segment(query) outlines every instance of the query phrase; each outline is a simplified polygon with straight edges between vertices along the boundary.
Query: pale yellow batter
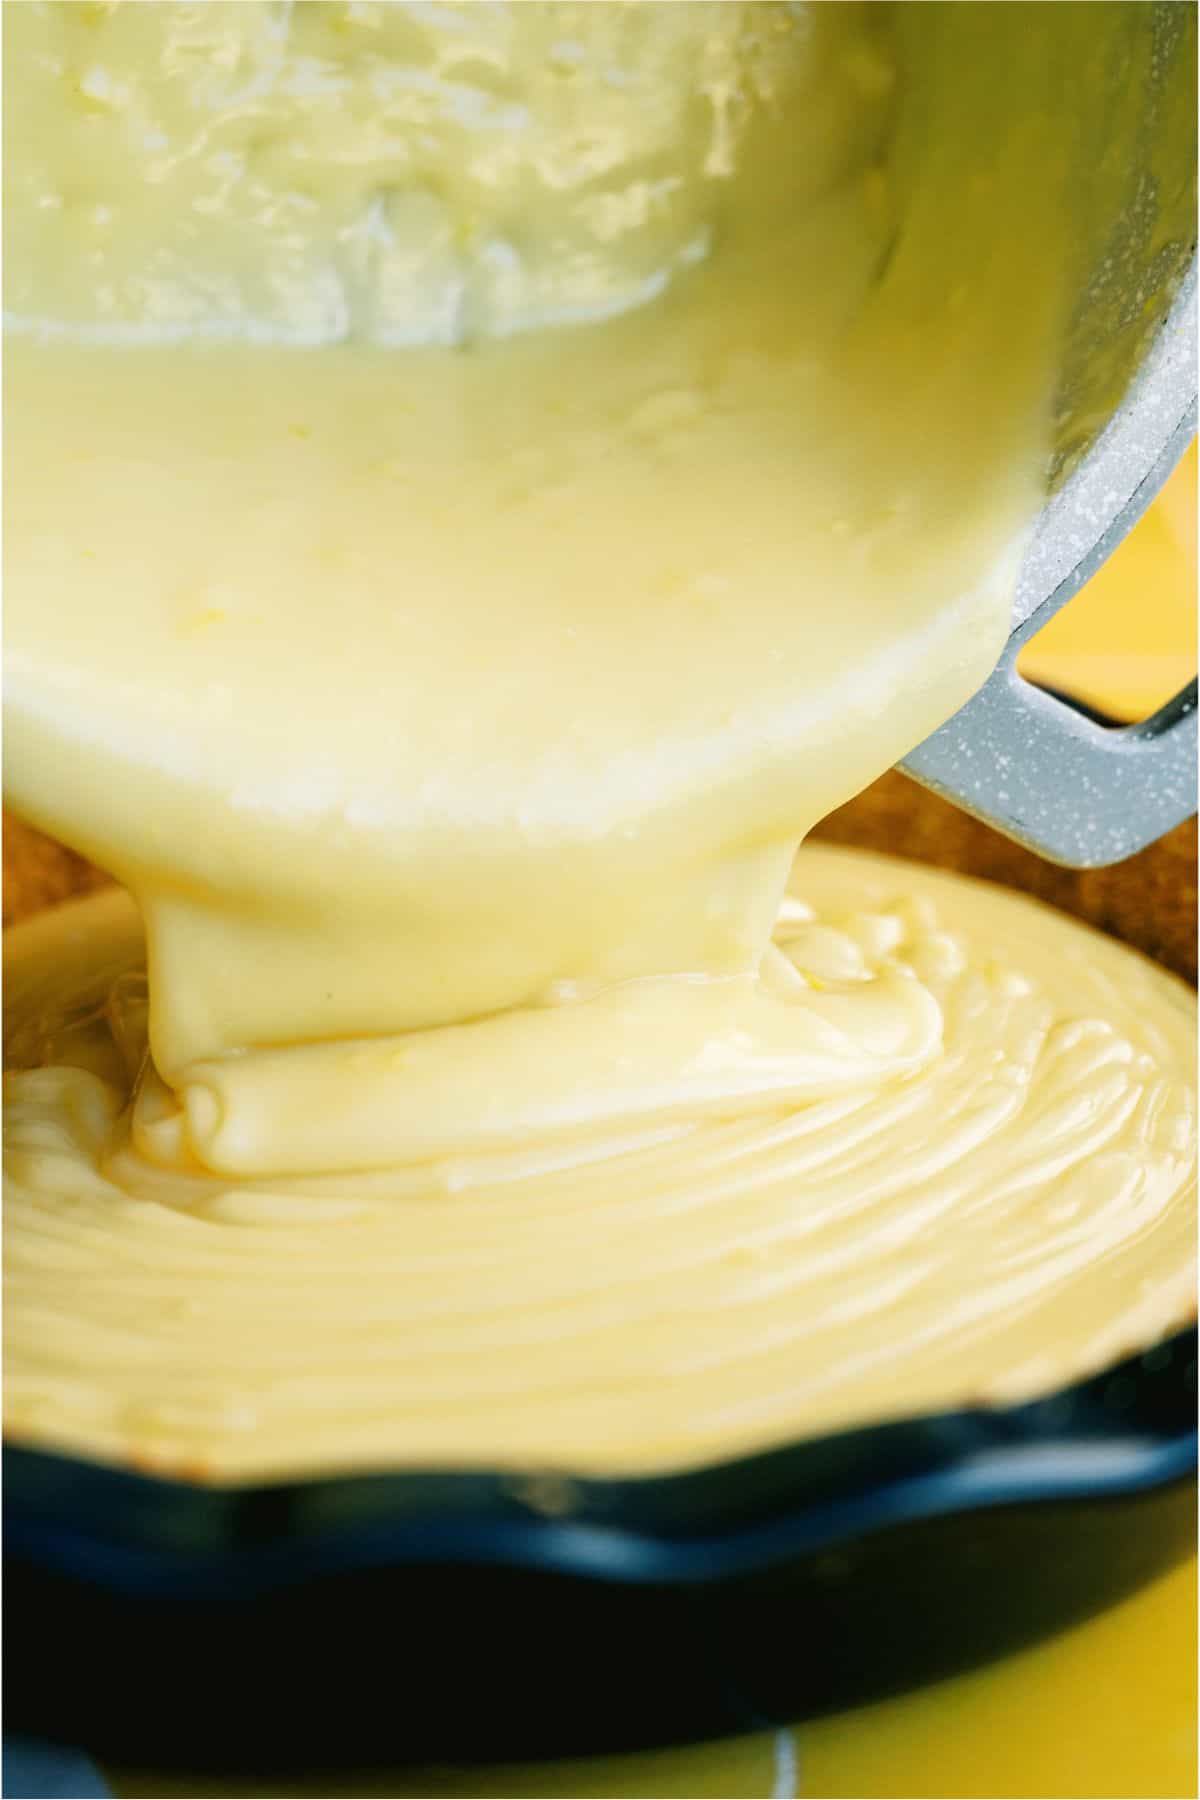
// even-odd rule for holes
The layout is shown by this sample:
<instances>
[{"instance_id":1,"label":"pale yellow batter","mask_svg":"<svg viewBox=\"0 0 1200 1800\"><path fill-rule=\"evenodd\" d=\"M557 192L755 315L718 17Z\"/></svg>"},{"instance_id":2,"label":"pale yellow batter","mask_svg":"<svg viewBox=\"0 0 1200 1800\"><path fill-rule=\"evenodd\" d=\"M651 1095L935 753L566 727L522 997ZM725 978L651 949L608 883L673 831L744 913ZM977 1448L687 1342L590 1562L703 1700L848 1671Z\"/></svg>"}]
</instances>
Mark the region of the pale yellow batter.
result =
<instances>
[{"instance_id":1,"label":"pale yellow batter","mask_svg":"<svg viewBox=\"0 0 1200 1800\"><path fill-rule=\"evenodd\" d=\"M810 854L799 888L816 921L780 900L802 834L944 719L985 676L1006 633L1012 572L1042 492L1065 318L1095 249L1130 60L1152 54L1134 9L1008 7L298 6L25 5L8 9L7 696L6 780L18 808L121 876L145 919L151 995L95 988L102 944L136 963L134 915L108 900L15 944L9 1128L7 1419L20 1434L207 1476L435 1459L637 1468L698 1459L876 1413L1047 1387L1171 1326L1188 1305L1188 1001L1170 980L1049 915L913 872ZM64 932L73 932L107 1023L62 1035ZM1093 131L1097 193L1078 180ZM1108 112L1075 104L1103 83Z\"/></svg>"},{"instance_id":2,"label":"pale yellow batter","mask_svg":"<svg viewBox=\"0 0 1200 1800\"><path fill-rule=\"evenodd\" d=\"M6 1215L9 1260L7 1414L12 1430L162 1470L226 1478L325 1467L443 1462L640 1470L702 1460L823 1428L943 1405L1023 1397L1127 1354L1187 1313L1192 1287L1194 1107L1186 1079L1194 1036L1193 998L1180 983L1121 946L1005 891L854 852L804 850L768 967L770 989L865 1001L891 972L943 1020L941 1050L914 1078L867 1078L811 1104L732 1101L737 1038L710 1039L703 1076L720 1099L680 1111L631 1109L604 1134L541 1138L525 1120L413 1164L353 1177L168 1175L130 1140L120 1113L144 1043L137 915L123 895L100 897L71 910L73 944L53 915L16 930L9 973L10 1062L48 1065L10 1078ZM486 1114L486 1071L503 1066L509 1018L473 1026L481 1041L462 1050L473 1121ZM638 1061L641 992L620 989L631 1060ZM558 1075L549 1051L539 1095Z\"/></svg>"}]
</instances>

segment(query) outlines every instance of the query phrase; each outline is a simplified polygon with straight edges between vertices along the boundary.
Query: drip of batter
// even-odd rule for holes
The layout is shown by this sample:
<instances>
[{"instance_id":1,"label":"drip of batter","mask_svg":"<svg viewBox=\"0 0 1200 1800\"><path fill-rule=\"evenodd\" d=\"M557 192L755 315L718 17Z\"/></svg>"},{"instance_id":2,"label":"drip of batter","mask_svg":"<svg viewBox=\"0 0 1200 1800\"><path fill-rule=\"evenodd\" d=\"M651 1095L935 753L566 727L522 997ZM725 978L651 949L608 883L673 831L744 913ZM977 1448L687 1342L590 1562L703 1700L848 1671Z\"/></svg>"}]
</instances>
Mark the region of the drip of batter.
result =
<instances>
[{"instance_id":1,"label":"drip of batter","mask_svg":"<svg viewBox=\"0 0 1200 1800\"><path fill-rule=\"evenodd\" d=\"M58 924L21 933L14 951L9 1209L8 1418L21 1434L205 1476L435 1459L643 1467L706 1456L851 1417L1052 1384L1176 1316L1188 1187L1179 990L1071 927L962 888L947 889L948 935L927 916L925 877L819 858L783 900L803 833L940 723L985 677L1005 636L1013 572L1042 491L1063 325L1104 207L1077 187L1091 82L1120 110L1127 57L1146 50L1127 9L937 8L641 5L626 7L24 6L7 14L10 134L6 664L8 785L19 809L120 876L144 921L149 1006L136 995L139 931L117 901L89 909L82 1000ZM1134 1284L1118 1306L1108 1257L1122 1246Z\"/></svg>"}]
</instances>

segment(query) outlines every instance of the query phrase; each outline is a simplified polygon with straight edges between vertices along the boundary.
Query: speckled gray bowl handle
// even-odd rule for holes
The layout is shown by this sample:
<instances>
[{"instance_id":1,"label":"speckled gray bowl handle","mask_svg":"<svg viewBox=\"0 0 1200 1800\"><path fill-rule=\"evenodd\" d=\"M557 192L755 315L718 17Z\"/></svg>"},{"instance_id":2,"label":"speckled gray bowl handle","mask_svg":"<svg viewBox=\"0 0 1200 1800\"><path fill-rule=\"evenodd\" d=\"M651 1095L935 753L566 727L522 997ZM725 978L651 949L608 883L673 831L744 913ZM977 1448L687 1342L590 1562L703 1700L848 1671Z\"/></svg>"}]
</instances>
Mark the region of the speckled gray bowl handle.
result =
<instances>
[{"instance_id":1,"label":"speckled gray bowl handle","mask_svg":"<svg viewBox=\"0 0 1200 1800\"><path fill-rule=\"evenodd\" d=\"M1102 436L1046 507L1022 567L1014 608L1014 628L996 671L975 697L901 764L912 777L1052 861L1078 869L1118 863L1197 811L1197 691L1195 681L1149 720L1123 728L1107 728L1023 680L1014 665L1022 648L1098 569L1150 504L1196 431L1196 272L1194 262L1131 390Z\"/></svg>"}]
</instances>

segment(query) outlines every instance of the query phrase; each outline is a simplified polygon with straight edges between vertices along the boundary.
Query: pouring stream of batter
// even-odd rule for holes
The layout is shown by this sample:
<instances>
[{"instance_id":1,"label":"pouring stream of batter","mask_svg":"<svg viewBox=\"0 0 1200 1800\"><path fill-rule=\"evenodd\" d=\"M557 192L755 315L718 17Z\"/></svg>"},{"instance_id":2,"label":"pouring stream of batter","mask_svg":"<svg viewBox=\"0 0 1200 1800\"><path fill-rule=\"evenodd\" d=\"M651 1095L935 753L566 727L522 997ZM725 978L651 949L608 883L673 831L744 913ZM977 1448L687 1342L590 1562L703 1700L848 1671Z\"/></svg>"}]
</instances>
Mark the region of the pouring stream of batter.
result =
<instances>
[{"instance_id":1,"label":"pouring stream of batter","mask_svg":"<svg viewBox=\"0 0 1200 1800\"><path fill-rule=\"evenodd\" d=\"M137 986L139 931L120 901L96 906L77 968L57 926L24 933L11 976L8 1416L16 1431L203 1475L430 1458L628 1467L689 1460L849 1416L1054 1383L1178 1310L1188 1157L1185 1005L1169 980L1016 902L870 863L815 857L785 900L795 849L811 825L903 755L980 685L1004 641L1015 563L1042 496L1065 315L1101 209L1067 187L1086 113L1071 98L1118 68L1127 22L1013 26L1004 6L44 7L10 9L7 433L7 784L21 811L115 872L137 900L148 954L148 1007ZM1022 105L988 71L1000 38Z\"/></svg>"}]
</instances>

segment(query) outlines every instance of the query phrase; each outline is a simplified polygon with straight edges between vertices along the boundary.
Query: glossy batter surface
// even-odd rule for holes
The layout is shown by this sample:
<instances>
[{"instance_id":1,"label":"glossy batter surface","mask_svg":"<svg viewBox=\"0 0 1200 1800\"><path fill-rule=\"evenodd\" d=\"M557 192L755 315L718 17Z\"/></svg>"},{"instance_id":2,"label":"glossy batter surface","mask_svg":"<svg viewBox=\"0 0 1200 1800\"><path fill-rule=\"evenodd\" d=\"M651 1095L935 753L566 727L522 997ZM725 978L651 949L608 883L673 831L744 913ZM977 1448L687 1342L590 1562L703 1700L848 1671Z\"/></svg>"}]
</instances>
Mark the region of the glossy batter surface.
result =
<instances>
[{"instance_id":1,"label":"glossy batter surface","mask_svg":"<svg viewBox=\"0 0 1200 1800\"><path fill-rule=\"evenodd\" d=\"M8 1201L8 1409L17 1432L206 1475L432 1459L640 1468L708 1456L853 1417L1053 1384L1178 1317L1187 1192L1177 988L1102 943L1058 962L1074 928L1011 903L946 889L949 937L923 917L927 877L814 858L815 920L779 905L803 833L938 725L985 677L1006 634L1011 578L1044 484L1064 323L1097 216L1077 178L1099 112L1076 102L1147 49L1123 10L933 7L326 6L13 8L8 218L6 775L14 805L121 877L145 921L149 990L93 988L105 1029L61 1037L36 935L18 939ZM137 961L131 917L109 900L76 917Z\"/></svg>"},{"instance_id":2,"label":"glossy batter surface","mask_svg":"<svg viewBox=\"0 0 1200 1800\"><path fill-rule=\"evenodd\" d=\"M504 1143L443 1148L412 1165L353 1176L226 1179L208 1171L168 1174L139 1146L126 1104L144 1053L144 984L136 913L124 895L99 897L10 932L8 1061L33 1067L9 1078L7 1408L14 1430L155 1469L221 1479L336 1466L483 1463L607 1472L671 1467L871 1418L968 1402L1016 1400L1104 1365L1186 1317L1191 1291L1194 1001L1183 985L1119 945L1003 890L852 851L803 850L771 951L770 987L850 1003L892 976L943 1021L939 1052L914 1075L858 1078L850 1088L800 1105L782 1094L749 1112L722 1082L715 1098L672 1115L630 1113L582 1139L507 1120ZM625 991L632 1039L641 995Z\"/></svg>"}]
</instances>

